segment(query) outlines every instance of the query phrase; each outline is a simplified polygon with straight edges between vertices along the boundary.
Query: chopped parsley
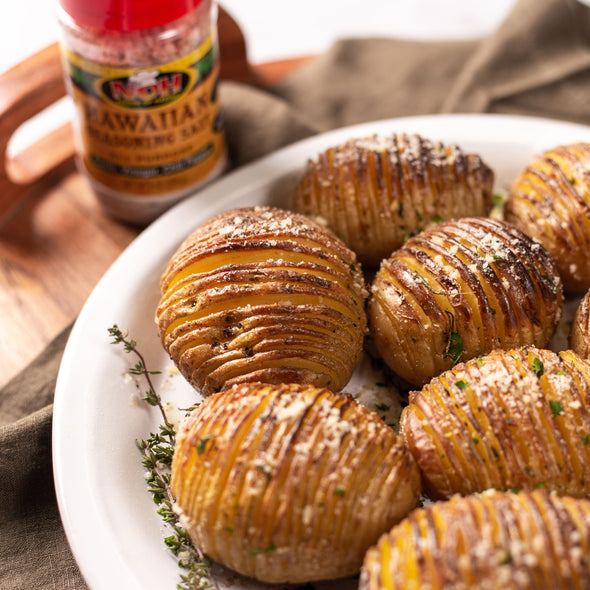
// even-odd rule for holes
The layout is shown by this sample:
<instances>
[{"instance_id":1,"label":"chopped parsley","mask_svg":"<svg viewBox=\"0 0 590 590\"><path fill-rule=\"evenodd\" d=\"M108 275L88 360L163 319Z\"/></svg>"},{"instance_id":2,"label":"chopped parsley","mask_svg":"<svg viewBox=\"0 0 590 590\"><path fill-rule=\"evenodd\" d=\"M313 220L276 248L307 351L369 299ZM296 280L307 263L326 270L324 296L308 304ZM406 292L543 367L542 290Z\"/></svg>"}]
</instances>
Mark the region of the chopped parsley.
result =
<instances>
[{"instance_id":1,"label":"chopped parsley","mask_svg":"<svg viewBox=\"0 0 590 590\"><path fill-rule=\"evenodd\" d=\"M200 455L204 452L206 447L207 441L214 437L215 436L213 433L209 433L202 436L201 436L197 442L196 447L197 453Z\"/></svg>"},{"instance_id":2,"label":"chopped parsley","mask_svg":"<svg viewBox=\"0 0 590 590\"><path fill-rule=\"evenodd\" d=\"M563 413L563 406L561 402L559 401L553 400L549 400L549 405L554 416L557 416Z\"/></svg>"},{"instance_id":3,"label":"chopped parsley","mask_svg":"<svg viewBox=\"0 0 590 590\"><path fill-rule=\"evenodd\" d=\"M544 367L543 363L538 357L534 357L531 367L532 369L540 379L544 372Z\"/></svg>"},{"instance_id":4,"label":"chopped parsley","mask_svg":"<svg viewBox=\"0 0 590 590\"><path fill-rule=\"evenodd\" d=\"M463 340L460 334L455 331L455 317L451 312L445 311L450 323L449 338L447 344L446 352L452 359L454 363L457 363L463 353Z\"/></svg>"},{"instance_id":5,"label":"chopped parsley","mask_svg":"<svg viewBox=\"0 0 590 590\"><path fill-rule=\"evenodd\" d=\"M504 198L501 194L496 193L496 194L493 195L493 202L494 206L499 206L503 204Z\"/></svg>"},{"instance_id":6,"label":"chopped parsley","mask_svg":"<svg viewBox=\"0 0 590 590\"><path fill-rule=\"evenodd\" d=\"M463 340L461 336L458 332L452 331L449 338L448 348L448 352L455 363L458 361L463 353Z\"/></svg>"}]
</instances>

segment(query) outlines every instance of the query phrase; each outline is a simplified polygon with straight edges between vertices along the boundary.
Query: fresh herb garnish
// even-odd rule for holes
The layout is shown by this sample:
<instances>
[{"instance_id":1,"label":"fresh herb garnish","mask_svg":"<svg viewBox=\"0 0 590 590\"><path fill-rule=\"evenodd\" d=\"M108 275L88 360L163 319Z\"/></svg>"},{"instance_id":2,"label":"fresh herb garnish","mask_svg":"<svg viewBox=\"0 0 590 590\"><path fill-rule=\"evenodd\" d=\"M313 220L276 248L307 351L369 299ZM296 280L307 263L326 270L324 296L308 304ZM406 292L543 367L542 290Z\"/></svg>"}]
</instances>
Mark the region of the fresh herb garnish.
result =
<instances>
[{"instance_id":1,"label":"fresh herb garnish","mask_svg":"<svg viewBox=\"0 0 590 590\"><path fill-rule=\"evenodd\" d=\"M463 340L460 334L454 330L455 323L455 319L452 313L446 311L447 316L449 319L450 324L449 337L447 344L446 352L452 359L454 363L457 363L463 353Z\"/></svg>"},{"instance_id":2,"label":"fresh herb garnish","mask_svg":"<svg viewBox=\"0 0 590 590\"><path fill-rule=\"evenodd\" d=\"M186 530L181 526L173 509L174 499L170 489L170 471L175 441L175 429L167 417L161 397L157 394L150 377L159 372L147 370L143 355L138 351L136 341L132 339L116 325L107 330L112 339L112 344L122 344L125 352L135 355L138 362L127 371L131 375L144 378L147 385L143 400L150 405L158 408L164 421L159 427L158 433L150 433L146 439L135 441L142 454L141 462L147 471L146 480L149 492L158 508L157 512L165 523L171 530L171 534L164 539L165 546L178 558L178 565L186 572L179 575L180 581L176 587L180 590L219 590L219 586L210 573L210 560L192 543ZM201 440L206 439L203 444L214 435L204 435L197 445L197 452Z\"/></svg>"},{"instance_id":3,"label":"fresh herb garnish","mask_svg":"<svg viewBox=\"0 0 590 590\"><path fill-rule=\"evenodd\" d=\"M493 195L493 205L497 207L502 205L504 201L504 199L503 195L497 193Z\"/></svg>"},{"instance_id":4,"label":"fresh herb garnish","mask_svg":"<svg viewBox=\"0 0 590 590\"><path fill-rule=\"evenodd\" d=\"M559 401L553 400L549 400L549 405L554 416L557 416L563 413L563 406L561 402Z\"/></svg>"},{"instance_id":5,"label":"fresh herb garnish","mask_svg":"<svg viewBox=\"0 0 590 590\"><path fill-rule=\"evenodd\" d=\"M532 369L540 379L544 372L544 365L542 361L537 357L534 357L531 367Z\"/></svg>"},{"instance_id":6,"label":"fresh herb garnish","mask_svg":"<svg viewBox=\"0 0 590 590\"><path fill-rule=\"evenodd\" d=\"M196 446L197 453L200 455L204 453L206 448L207 442L215 436L213 433L209 433L202 435L198 440Z\"/></svg>"}]
</instances>

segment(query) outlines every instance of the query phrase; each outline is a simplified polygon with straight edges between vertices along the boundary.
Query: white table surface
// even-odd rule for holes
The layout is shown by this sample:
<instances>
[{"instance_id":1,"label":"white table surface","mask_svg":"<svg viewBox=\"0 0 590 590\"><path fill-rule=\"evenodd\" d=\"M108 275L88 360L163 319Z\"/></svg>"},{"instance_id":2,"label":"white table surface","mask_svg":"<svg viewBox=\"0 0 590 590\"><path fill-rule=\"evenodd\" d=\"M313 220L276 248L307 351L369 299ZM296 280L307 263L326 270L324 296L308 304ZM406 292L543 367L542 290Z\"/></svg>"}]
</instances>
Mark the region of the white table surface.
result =
<instances>
[{"instance_id":1,"label":"white table surface","mask_svg":"<svg viewBox=\"0 0 590 590\"><path fill-rule=\"evenodd\" d=\"M384 36L423 40L472 39L491 34L501 23L516 0L298 0L294 2L263 0L223 0L222 4L241 26L246 38L249 61L254 64L300 56L317 54L325 50L336 40L343 37ZM0 0L0 74L56 40L59 33L56 18L56 0ZM67 98L61 101L27 124L16 133L10 145L11 150L18 150L29 143L29 137L39 136L38 129L33 132L32 128L42 125L44 129L59 125L70 117L70 105Z\"/></svg>"}]
</instances>

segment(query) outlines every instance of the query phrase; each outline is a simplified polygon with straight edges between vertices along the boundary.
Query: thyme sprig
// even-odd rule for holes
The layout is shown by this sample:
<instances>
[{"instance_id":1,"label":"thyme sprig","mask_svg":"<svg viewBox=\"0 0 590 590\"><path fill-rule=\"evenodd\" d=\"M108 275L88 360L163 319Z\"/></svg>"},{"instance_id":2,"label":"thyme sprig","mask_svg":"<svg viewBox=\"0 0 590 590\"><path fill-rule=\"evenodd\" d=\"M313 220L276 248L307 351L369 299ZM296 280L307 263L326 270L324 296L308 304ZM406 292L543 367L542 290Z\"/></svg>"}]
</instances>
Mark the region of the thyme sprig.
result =
<instances>
[{"instance_id":1,"label":"thyme sprig","mask_svg":"<svg viewBox=\"0 0 590 590\"><path fill-rule=\"evenodd\" d=\"M157 512L165 523L171 530L171 534L164 539L166 546L177 558L179 567L186 571L180 575L180 581L177 585L177 590L219 590L219 585L211 575L209 558L193 545L186 530L181 525L173 507L175 501L170 488L171 467L176 434L173 424L168 420L163 402L153 385L151 376L160 372L148 370L143 355L138 351L136 341L132 339L115 324L108 331L114 344L123 344L125 353L132 353L137 359L137 363L127 371L131 375L144 378L147 384L147 389L142 399L152 406L158 407L163 419L158 432L149 434L148 438L135 441L142 454L141 461L146 470L146 483L154 502L158 507Z\"/></svg>"},{"instance_id":2,"label":"thyme sprig","mask_svg":"<svg viewBox=\"0 0 590 590\"><path fill-rule=\"evenodd\" d=\"M149 371L146 366L145 360L143 356L137 349L137 344L135 340L128 337L127 333L122 331L115 323L111 328L108 329L109 334L113 339L111 344L123 344L125 353L132 353L137 357L138 361L135 365L128 370L129 374L136 376L144 377L148 386L145 395L142 399L152 406L158 407L162 416L164 424L169 432L170 442L174 445L174 429L172 425L168 420L161 398L156 392L152 382L151 375L159 374L159 371Z\"/></svg>"}]
</instances>

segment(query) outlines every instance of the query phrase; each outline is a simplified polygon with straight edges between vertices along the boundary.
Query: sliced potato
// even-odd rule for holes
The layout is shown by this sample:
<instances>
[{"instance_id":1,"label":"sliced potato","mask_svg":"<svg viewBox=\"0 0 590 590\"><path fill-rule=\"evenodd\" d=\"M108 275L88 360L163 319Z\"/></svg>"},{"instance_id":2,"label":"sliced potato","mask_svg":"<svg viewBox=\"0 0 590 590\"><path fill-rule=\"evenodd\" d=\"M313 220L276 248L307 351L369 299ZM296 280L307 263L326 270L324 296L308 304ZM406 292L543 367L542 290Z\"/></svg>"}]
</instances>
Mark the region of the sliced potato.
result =
<instances>
[{"instance_id":1,"label":"sliced potato","mask_svg":"<svg viewBox=\"0 0 590 590\"><path fill-rule=\"evenodd\" d=\"M535 157L518 176L512 186L505 204L505 219L515 224L527 234L538 239L555 259L566 291L572 293L582 293L590 288L590 143L576 143L568 145L559 146Z\"/></svg>"},{"instance_id":2,"label":"sliced potato","mask_svg":"<svg viewBox=\"0 0 590 590\"><path fill-rule=\"evenodd\" d=\"M404 246L383 262L372 284L368 310L370 332L380 354L391 369L412 385L420 386L461 360L466 360L498 348L506 349L529 344L546 347L560 318L563 299L560 280L553 261L544 248L513 226L499 220L480 218L464 218L434 226L409 239Z\"/></svg>"},{"instance_id":3,"label":"sliced potato","mask_svg":"<svg viewBox=\"0 0 590 590\"><path fill-rule=\"evenodd\" d=\"M562 495L577 497L590 497L590 364L572 351L558 353L533 347L527 347L508 351L494 351L487 355L456 366L417 391L410 393L410 403L402 412L401 431L422 473L425 490L430 497L438 499L458 494L466 495L492 488L503 490L544 488Z\"/></svg>"},{"instance_id":4,"label":"sliced potato","mask_svg":"<svg viewBox=\"0 0 590 590\"><path fill-rule=\"evenodd\" d=\"M356 252L364 266L376 266L402 244L405 238L419 231L433 221L469 216L486 216L492 209L494 173L477 154L467 154L458 146L433 142L418 135L394 134L353 139L328 149L307 163L307 167L296 188L293 209L312 217L319 217Z\"/></svg>"},{"instance_id":5,"label":"sliced potato","mask_svg":"<svg viewBox=\"0 0 590 590\"><path fill-rule=\"evenodd\" d=\"M569 347L582 357L586 359L590 359L590 289L581 300L575 312L569 334Z\"/></svg>"},{"instance_id":6,"label":"sliced potato","mask_svg":"<svg viewBox=\"0 0 590 590\"><path fill-rule=\"evenodd\" d=\"M557 590L588 589L590 581L590 561L587 557L590 550L590 501L556 496L540 491L512 493L498 491L467 497L456 497L414 511L368 551L361 574L359 590L454 590L553 589Z\"/></svg>"},{"instance_id":7,"label":"sliced potato","mask_svg":"<svg viewBox=\"0 0 590 590\"><path fill-rule=\"evenodd\" d=\"M340 578L358 573L366 550L416 505L420 491L419 472L402 439L375 414L349 396L310 386L290 385L241 384L211 396L186 419L178 435L173 459L171 486L180 518L195 545L213 559L242 574L262 581L303 583L314 580Z\"/></svg>"},{"instance_id":8,"label":"sliced potato","mask_svg":"<svg viewBox=\"0 0 590 590\"><path fill-rule=\"evenodd\" d=\"M172 257L161 279L162 296L156 312L156 322L162 343L181 372L201 393L207 395L233 383L249 381L311 383L338 391L347 383L360 357L366 329L364 278L354 253L330 232L301 215L268 207L234 209L213 217L192 233Z\"/></svg>"}]
</instances>

